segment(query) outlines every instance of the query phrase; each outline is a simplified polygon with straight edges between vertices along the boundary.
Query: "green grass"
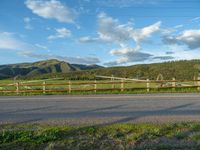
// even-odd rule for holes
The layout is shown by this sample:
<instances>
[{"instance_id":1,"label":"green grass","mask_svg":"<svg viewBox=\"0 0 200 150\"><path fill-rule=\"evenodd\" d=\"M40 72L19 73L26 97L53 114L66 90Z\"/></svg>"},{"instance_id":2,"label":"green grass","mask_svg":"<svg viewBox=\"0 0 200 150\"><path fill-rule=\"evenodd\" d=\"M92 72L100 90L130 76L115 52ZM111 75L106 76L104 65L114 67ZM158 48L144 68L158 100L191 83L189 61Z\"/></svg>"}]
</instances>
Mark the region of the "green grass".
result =
<instances>
[{"instance_id":1,"label":"green grass","mask_svg":"<svg viewBox=\"0 0 200 150\"><path fill-rule=\"evenodd\" d=\"M69 126L61 126L39 125L0 125L0 150L11 149L17 149L15 150L28 149L28 150L35 149L39 150L42 149L81 149L134 149L156 149L200 149L200 123L178 123L174 124L119 124L104 126L89 126L85 127Z\"/></svg>"},{"instance_id":2,"label":"green grass","mask_svg":"<svg viewBox=\"0 0 200 150\"><path fill-rule=\"evenodd\" d=\"M146 87L146 83L131 82L127 84L124 84L124 88L134 88L132 89L122 91L118 90L99 90L95 93L94 91L73 91L69 94L136 94L151 93L183 93L194 92L198 92L200 91L196 88L186 88L176 87L176 89L169 88L161 89L156 89L161 85L158 83L150 83L150 88L151 86L150 92L147 92ZM48 86L47 85L46 90L66 90L66 92L59 92L49 93L43 94L42 92L40 93L23 93L17 94L20 95L45 95L68 94L68 85L60 85L58 86ZM91 83L95 81L82 80L78 81L77 80L75 81L71 81L72 85L71 88L74 89L80 89L85 90L90 89L94 89L94 84ZM41 84L41 86L20 86L20 90L42 90L42 81L38 82L28 83L25 84ZM0 91L0 95L4 96L11 95L17 95L15 92L8 94L10 93L5 93L1 92L1 91L6 90L10 90L15 91L17 87L11 86L0 86ZM120 88L122 84L97 84L97 89L100 88L102 89L107 88L112 88L114 85L114 88ZM66 84L70 81L66 80L56 80L50 81L46 81L46 84ZM0 80L0 85L3 84L10 84L14 82L11 80ZM73 83L77 83L78 82L88 82L92 84L82 85L73 85ZM99 82L110 82L110 80L99 80L101 81L96 81ZM185 84L195 85L195 83L190 82L192 83L182 83ZM24 82L27 80L22 80L18 82ZM121 82L118 80L116 80L116 82Z\"/></svg>"}]
</instances>

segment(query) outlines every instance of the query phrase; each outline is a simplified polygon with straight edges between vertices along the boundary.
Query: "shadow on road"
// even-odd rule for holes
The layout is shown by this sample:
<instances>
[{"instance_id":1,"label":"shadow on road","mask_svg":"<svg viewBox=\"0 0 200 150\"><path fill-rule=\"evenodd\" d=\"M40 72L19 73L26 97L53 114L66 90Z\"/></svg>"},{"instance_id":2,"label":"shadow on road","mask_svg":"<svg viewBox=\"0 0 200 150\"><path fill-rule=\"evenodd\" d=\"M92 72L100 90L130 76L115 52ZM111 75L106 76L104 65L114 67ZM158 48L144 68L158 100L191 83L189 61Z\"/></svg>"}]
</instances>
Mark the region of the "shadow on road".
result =
<instances>
[{"instance_id":1,"label":"shadow on road","mask_svg":"<svg viewBox=\"0 0 200 150\"><path fill-rule=\"evenodd\" d=\"M47 110L56 106L49 106L37 108L25 109L8 112L0 113L0 122L3 122L9 120L13 120L18 123L29 123L52 120L58 120L56 119L63 120L63 121L72 119L77 120L78 123L80 119L87 124L87 122L92 120L97 121L98 126L99 125L109 125L119 123L135 122L138 119L145 117L152 117L156 116L163 117L167 116L171 117L172 116L190 116L188 115L196 116L200 115L200 109L194 108L196 109L191 109L190 105L191 106L196 104L194 103L189 103L181 105L163 109L149 110L129 110L127 111L125 107L128 105L118 105L107 107L98 108L84 111L72 112L67 112L67 110L63 112L55 111L51 111ZM98 118L102 119L99 123Z\"/></svg>"}]
</instances>

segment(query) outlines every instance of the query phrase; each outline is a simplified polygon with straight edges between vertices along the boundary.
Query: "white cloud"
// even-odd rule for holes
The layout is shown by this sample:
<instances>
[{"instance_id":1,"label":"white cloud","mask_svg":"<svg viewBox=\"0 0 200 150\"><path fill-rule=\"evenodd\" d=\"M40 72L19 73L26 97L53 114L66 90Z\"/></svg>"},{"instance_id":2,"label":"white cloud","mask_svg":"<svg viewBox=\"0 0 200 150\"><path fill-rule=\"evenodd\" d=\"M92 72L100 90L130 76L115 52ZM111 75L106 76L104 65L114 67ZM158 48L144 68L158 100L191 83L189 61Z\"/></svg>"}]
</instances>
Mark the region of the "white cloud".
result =
<instances>
[{"instance_id":1,"label":"white cloud","mask_svg":"<svg viewBox=\"0 0 200 150\"><path fill-rule=\"evenodd\" d=\"M113 42L119 43L123 43L129 40L130 38L130 32L133 30L131 26L132 24L129 22L125 24L120 24L118 20L111 17L104 13L100 13L98 16L98 29L99 27L98 31L99 37L102 41Z\"/></svg>"},{"instance_id":2,"label":"white cloud","mask_svg":"<svg viewBox=\"0 0 200 150\"><path fill-rule=\"evenodd\" d=\"M4 49L13 50L20 50L31 49L34 48L30 45L17 39L16 37L15 39L14 33L4 32L0 32L0 49L6 50Z\"/></svg>"},{"instance_id":3,"label":"white cloud","mask_svg":"<svg viewBox=\"0 0 200 150\"><path fill-rule=\"evenodd\" d=\"M173 53L173 57L177 60L187 60L196 59L200 59L200 55L197 54L199 54L199 50L197 49L191 50L193 51L184 50L185 48L185 46L181 45L167 45L166 49L170 49Z\"/></svg>"},{"instance_id":4,"label":"white cloud","mask_svg":"<svg viewBox=\"0 0 200 150\"><path fill-rule=\"evenodd\" d=\"M27 17L25 17L24 20L25 25L25 29L32 30L30 29L34 29L33 28L30 23L31 22L31 18Z\"/></svg>"},{"instance_id":5,"label":"white cloud","mask_svg":"<svg viewBox=\"0 0 200 150\"><path fill-rule=\"evenodd\" d=\"M199 21L200 19L200 17L196 17L192 19L190 20L192 21Z\"/></svg>"},{"instance_id":6,"label":"white cloud","mask_svg":"<svg viewBox=\"0 0 200 150\"><path fill-rule=\"evenodd\" d=\"M175 29L182 28L183 26L183 24L178 25L174 26Z\"/></svg>"},{"instance_id":7,"label":"white cloud","mask_svg":"<svg viewBox=\"0 0 200 150\"><path fill-rule=\"evenodd\" d=\"M78 15L76 11L75 10L70 8L60 2L61 1L56 0L26 0L25 5L26 3L27 8L29 8L35 14L36 14L41 17L49 19L55 19L59 21L60 22L70 23L74 23L75 19L77 16Z\"/></svg>"},{"instance_id":8,"label":"white cloud","mask_svg":"<svg viewBox=\"0 0 200 150\"><path fill-rule=\"evenodd\" d=\"M200 30L186 30L184 31L178 35L174 36L164 36L163 38L163 42L166 44L174 44L183 45L187 45L189 49L195 49L200 48Z\"/></svg>"},{"instance_id":9,"label":"white cloud","mask_svg":"<svg viewBox=\"0 0 200 150\"><path fill-rule=\"evenodd\" d=\"M50 52L50 50L46 46L39 44L35 44L33 45L29 43L27 43L21 40L17 35L18 34L7 32L0 32L0 50L4 50L3 51L7 50L11 50L15 52L20 53L27 51L34 51L42 49L47 50L45 51Z\"/></svg>"},{"instance_id":10,"label":"white cloud","mask_svg":"<svg viewBox=\"0 0 200 150\"><path fill-rule=\"evenodd\" d=\"M116 55L127 55L127 56L140 50L141 49L141 45L142 41L149 37L154 33L160 30L161 21L160 23L160 21L152 25L145 27L141 29L130 30L129 33L131 34L131 38L135 41L136 44L134 48L123 47L119 49L115 50L111 50L111 54Z\"/></svg>"},{"instance_id":11,"label":"white cloud","mask_svg":"<svg viewBox=\"0 0 200 150\"><path fill-rule=\"evenodd\" d=\"M123 48L115 49L111 50L110 53L112 55L125 55L131 52L137 51L135 49L126 47L121 47Z\"/></svg>"},{"instance_id":12,"label":"white cloud","mask_svg":"<svg viewBox=\"0 0 200 150\"><path fill-rule=\"evenodd\" d=\"M64 61L75 64L88 64L88 65L100 63L100 60L96 57L92 57L90 56L86 57L82 57L76 56L78 57L72 57L62 56L51 54L37 54L30 51L20 51L22 52L17 53L23 56L28 57L39 59L56 59Z\"/></svg>"},{"instance_id":13,"label":"white cloud","mask_svg":"<svg viewBox=\"0 0 200 150\"><path fill-rule=\"evenodd\" d=\"M48 36L49 41L50 40L62 38L66 38L71 36L71 31L65 28L61 28L57 29L54 30L56 30L56 34L54 35L52 35Z\"/></svg>"},{"instance_id":14,"label":"white cloud","mask_svg":"<svg viewBox=\"0 0 200 150\"><path fill-rule=\"evenodd\" d=\"M83 43L94 42L111 42L118 43L120 44L125 42L129 40L130 40L130 31L132 30L131 23L129 22L125 24L120 24L118 20L111 17L104 13L100 13L98 16L97 20L98 24L98 37L88 37L88 36L80 38L79 41Z\"/></svg>"},{"instance_id":15,"label":"white cloud","mask_svg":"<svg viewBox=\"0 0 200 150\"><path fill-rule=\"evenodd\" d=\"M49 49L45 46L40 44L35 44L35 46L36 46L43 49Z\"/></svg>"},{"instance_id":16,"label":"white cloud","mask_svg":"<svg viewBox=\"0 0 200 150\"><path fill-rule=\"evenodd\" d=\"M112 66L121 65L134 62L139 62L148 60L152 58L153 56L153 55L148 53L142 52L136 52L132 53L134 52L131 52L127 53L123 56L114 61L108 62L103 65L110 66Z\"/></svg>"},{"instance_id":17,"label":"white cloud","mask_svg":"<svg viewBox=\"0 0 200 150\"><path fill-rule=\"evenodd\" d=\"M160 31L161 21L159 21L151 25L147 26L146 27L137 29L133 28L133 24L130 22L128 22L124 24L120 24L120 23L117 19L113 19L113 18L104 13L100 13L98 16L98 37L90 37L86 36L79 39L79 42L85 43L94 42L101 42L114 43L118 44L121 48L111 50L110 53L111 55L115 55L119 57L115 62L107 63L110 64L122 64L130 62L134 62L140 60L144 60L139 58L147 58L151 56L150 54L143 53L137 52L142 49L141 46L142 42L148 38L153 34L156 32ZM127 46L129 41L134 41L135 45L136 46L131 48ZM138 57L138 59L135 58Z\"/></svg>"},{"instance_id":18,"label":"white cloud","mask_svg":"<svg viewBox=\"0 0 200 150\"><path fill-rule=\"evenodd\" d=\"M200 30L187 30L185 31L180 35L176 38L177 40L187 45L188 45L189 48L192 49L200 48Z\"/></svg>"},{"instance_id":19,"label":"white cloud","mask_svg":"<svg viewBox=\"0 0 200 150\"><path fill-rule=\"evenodd\" d=\"M94 38L87 36L79 38L79 40L78 41L82 43L90 43L100 41L100 39L98 38Z\"/></svg>"},{"instance_id":20,"label":"white cloud","mask_svg":"<svg viewBox=\"0 0 200 150\"><path fill-rule=\"evenodd\" d=\"M160 30L161 22L162 21L160 21L156 22L156 23L149 26L145 27L141 29L137 29L132 31L131 35L134 40L136 43L136 47L138 50L141 46L141 42L145 39L149 37L154 33L159 31Z\"/></svg>"},{"instance_id":21,"label":"white cloud","mask_svg":"<svg viewBox=\"0 0 200 150\"><path fill-rule=\"evenodd\" d=\"M109 66L123 65L128 64L135 62L142 62L158 60L174 60L175 58L176 57L165 55L160 55L156 56L152 54L145 52L133 51L129 48L125 49L122 49L124 50L126 51L122 54L122 53L119 54L120 55L122 56L117 59L118 60L107 62L108 63L104 63L104 65ZM121 48L120 50L119 48L119 52L122 52L122 50ZM118 53L115 53L117 56L118 54ZM117 52L117 50L114 51Z\"/></svg>"},{"instance_id":22,"label":"white cloud","mask_svg":"<svg viewBox=\"0 0 200 150\"><path fill-rule=\"evenodd\" d=\"M49 48L46 46L36 43L35 46L39 48L47 51L48 52L50 52Z\"/></svg>"},{"instance_id":23,"label":"white cloud","mask_svg":"<svg viewBox=\"0 0 200 150\"><path fill-rule=\"evenodd\" d=\"M154 33L160 30L161 21L160 23L160 21L155 23L155 24L145 27L141 29L135 29L131 26L134 25L130 22L124 24L120 24L118 20L111 17L104 13L100 13L98 16L98 37L90 37L88 36L80 38L79 41L83 43L96 42L105 42L116 43L120 45L121 45L129 41L129 40L133 40L139 45L135 46L138 48L141 42L145 39L149 37Z\"/></svg>"}]
</instances>

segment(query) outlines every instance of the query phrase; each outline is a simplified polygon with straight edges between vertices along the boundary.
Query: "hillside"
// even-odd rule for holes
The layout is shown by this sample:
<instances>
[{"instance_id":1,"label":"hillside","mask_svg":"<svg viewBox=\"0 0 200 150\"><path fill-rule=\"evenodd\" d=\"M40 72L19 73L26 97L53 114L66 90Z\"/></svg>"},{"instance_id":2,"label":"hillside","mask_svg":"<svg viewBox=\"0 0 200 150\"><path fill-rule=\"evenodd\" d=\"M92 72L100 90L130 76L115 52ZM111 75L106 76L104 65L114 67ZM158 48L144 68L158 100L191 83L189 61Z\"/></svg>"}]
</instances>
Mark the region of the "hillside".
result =
<instances>
[{"instance_id":1,"label":"hillside","mask_svg":"<svg viewBox=\"0 0 200 150\"><path fill-rule=\"evenodd\" d=\"M144 79L148 78L151 79L157 79L158 74L162 74L165 79L171 79L174 77L181 80L191 80L200 73L200 60L190 60L166 62L161 63L149 64L145 64L135 65L124 67L112 67L106 68L96 65L92 65L70 64L63 61L53 60L46 60L48 61L43 61L32 63L25 63L9 65L4 65L0 66L0 79L11 78L18 76L21 78L26 79L52 78L53 77L63 77L67 79L73 79L78 80L87 79L85 80L95 79L95 75L105 75L109 76L113 75L119 77L135 78Z\"/></svg>"},{"instance_id":2,"label":"hillside","mask_svg":"<svg viewBox=\"0 0 200 150\"><path fill-rule=\"evenodd\" d=\"M149 64L145 64L135 65L124 67L113 67L96 69L88 70L83 71L69 72L65 74L60 73L58 74L48 74L40 76L39 78L44 78L53 77L57 76L67 78L65 79L84 80L82 79L90 80L95 79L96 74L97 75L104 75L109 76L113 75L117 77L137 78L142 79L147 79L145 78L153 79L155 80L159 74L163 75L164 79L170 80L174 77L179 80L193 80L195 75L197 77L200 72L200 60L184 60L182 61L176 61L159 63Z\"/></svg>"},{"instance_id":3,"label":"hillside","mask_svg":"<svg viewBox=\"0 0 200 150\"><path fill-rule=\"evenodd\" d=\"M51 60L41 61L33 63L24 63L5 65L1 65L0 68L0 79L11 78L18 76L19 77L27 77L31 78L33 77L42 75L47 74L66 73L75 71L88 70L97 68L101 68L101 66L95 65L88 65L70 64L66 62L62 61L58 61L58 60L53 59Z\"/></svg>"}]
</instances>

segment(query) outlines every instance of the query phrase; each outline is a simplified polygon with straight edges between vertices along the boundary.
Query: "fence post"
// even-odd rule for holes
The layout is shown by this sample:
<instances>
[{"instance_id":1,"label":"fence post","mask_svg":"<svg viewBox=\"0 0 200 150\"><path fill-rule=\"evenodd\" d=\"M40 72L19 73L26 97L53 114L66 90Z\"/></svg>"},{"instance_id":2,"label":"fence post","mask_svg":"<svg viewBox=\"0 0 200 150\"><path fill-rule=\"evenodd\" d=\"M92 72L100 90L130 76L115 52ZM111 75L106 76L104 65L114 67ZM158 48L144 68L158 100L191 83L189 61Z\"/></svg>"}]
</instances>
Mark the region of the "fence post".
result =
<instances>
[{"instance_id":1,"label":"fence post","mask_svg":"<svg viewBox=\"0 0 200 150\"><path fill-rule=\"evenodd\" d=\"M124 90L124 80L122 78L121 83L121 92L125 91Z\"/></svg>"},{"instance_id":2,"label":"fence post","mask_svg":"<svg viewBox=\"0 0 200 150\"><path fill-rule=\"evenodd\" d=\"M96 82L98 81L95 80L94 88L95 94L97 91L97 86Z\"/></svg>"},{"instance_id":3,"label":"fence post","mask_svg":"<svg viewBox=\"0 0 200 150\"><path fill-rule=\"evenodd\" d=\"M147 88L147 92L151 91L150 90L150 86L149 79L147 79L146 88Z\"/></svg>"},{"instance_id":4,"label":"fence post","mask_svg":"<svg viewBox=\"0 0 200 150\"><path fill-rule=\"evenodd\" d=\"M198 90L200 90L200 77L197 77L197 82Z\"/></svg>"},{"instance_id":5,"label":"fence post","mask_svg":"<svg viewBox=\"0 0 200 150\"><path fill-rule=\"evenodd\" d=\"M176 85L176 81L175 80L177 79L173 78L172 77L173 82L172 83L173 90L175 90Z\"/></svg>"},{"instance_id":6,"label":"fence post","mask_svg":"<svg viewBox=\"0 0 200 150\"><path fill-rule=\"evenodd\" d=\"M16 93L19 94L19 82L17 82L16 85Z\"/></svg>"},{"instance_id":7,"label":"fence post","mask_svg":"<svg viewBox=\"0 0 200 150\"><path fill-rule=\"evenodd\" d=\"M71 81L69 81L68 86L68 90L70 94L71 92Z\"/></svg>"},{"instance_id":8,"label":"fence post","mask_svg":"<svg viewBox=\"0 0 200 150\"><path fill-rule=\"evenodd\" d=\"M47 93L46 92L46 83L47 82L43 81L43 94Z\"/></svg>"},{"instance_id":9,"label":"fence post","mask_svg":"<svg viewBox=\"0 0 200 150\"><path fill-rule=\"evenodd\" d=\"M114 81L114 76L112 74L111 82L115 82ZM114 84L112 83L112 88L114 88Z\"/></svg>"}]
</instances>

